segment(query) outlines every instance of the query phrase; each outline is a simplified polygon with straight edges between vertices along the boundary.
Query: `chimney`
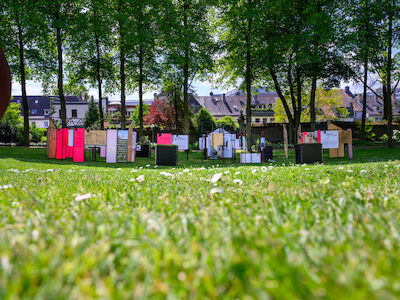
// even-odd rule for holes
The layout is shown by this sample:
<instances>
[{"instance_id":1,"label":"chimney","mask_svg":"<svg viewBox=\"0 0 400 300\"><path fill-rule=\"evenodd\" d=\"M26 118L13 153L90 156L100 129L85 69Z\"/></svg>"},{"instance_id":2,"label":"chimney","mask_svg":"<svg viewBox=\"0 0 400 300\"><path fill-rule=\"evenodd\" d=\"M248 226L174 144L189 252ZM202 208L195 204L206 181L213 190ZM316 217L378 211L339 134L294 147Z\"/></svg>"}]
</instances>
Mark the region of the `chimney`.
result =
<instances>
[{"instance_id":1,"label":"chimney","mask_svg":"<svg viewBox=\"0 0 400 300\"><path fill-rule=\"evenodd\" d=\"M353 98L354 98L354 95L350 90L349 86L346 86L345 89L346 94Z\"/></svg>"}]
</instances>

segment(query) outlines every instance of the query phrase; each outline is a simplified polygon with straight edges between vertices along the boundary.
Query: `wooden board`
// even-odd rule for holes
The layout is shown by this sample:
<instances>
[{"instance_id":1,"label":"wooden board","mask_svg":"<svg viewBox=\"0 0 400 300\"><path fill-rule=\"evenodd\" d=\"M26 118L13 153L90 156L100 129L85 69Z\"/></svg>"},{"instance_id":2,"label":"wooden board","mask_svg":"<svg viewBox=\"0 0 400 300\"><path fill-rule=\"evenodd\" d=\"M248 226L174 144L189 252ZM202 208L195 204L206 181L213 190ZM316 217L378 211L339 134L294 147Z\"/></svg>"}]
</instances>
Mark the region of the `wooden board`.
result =
<instances>
[{"instance_id":1,"label":"wooden board","mask_svg":"<svg viewBox=\"0 0 400 300\"><path fill-rule=\"evenodd\" d=\"M286 158L288 158L288 134L286 125L283 125L283 129L284 145L284 149Z\"/></svg>"},{"instance_id":2,"label":"wooden board","mask_svg":"<svg viewBox=\"0 0 400 300\"><path fill-rule=\"evenodd\" d=\"M89 131L85 131L85 145L91 145L102 146L106 146L107 144L107 131L103 130L91 130Z\"/></svg>"}]
</instances>

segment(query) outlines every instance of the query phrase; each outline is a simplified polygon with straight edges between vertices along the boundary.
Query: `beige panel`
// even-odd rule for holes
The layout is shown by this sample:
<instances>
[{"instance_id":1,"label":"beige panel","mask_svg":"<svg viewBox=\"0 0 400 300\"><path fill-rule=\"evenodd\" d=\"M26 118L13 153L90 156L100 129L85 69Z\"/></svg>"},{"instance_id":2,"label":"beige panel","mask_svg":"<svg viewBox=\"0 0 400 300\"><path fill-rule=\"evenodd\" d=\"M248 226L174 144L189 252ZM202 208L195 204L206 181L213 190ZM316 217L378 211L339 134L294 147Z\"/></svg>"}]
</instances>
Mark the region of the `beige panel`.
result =
<instances>
[{"instance_id":1,"label":"beige panel","mask_svg":"<svg viewBox=\"0 0 400 300\"><path fill-rule=\"evenodd\" d=\"M89 131L85 131L85 145L91 145L102 146L106 146L107 144L107 132L102 130L91 130Z\"/></svg>"}]
</instances>

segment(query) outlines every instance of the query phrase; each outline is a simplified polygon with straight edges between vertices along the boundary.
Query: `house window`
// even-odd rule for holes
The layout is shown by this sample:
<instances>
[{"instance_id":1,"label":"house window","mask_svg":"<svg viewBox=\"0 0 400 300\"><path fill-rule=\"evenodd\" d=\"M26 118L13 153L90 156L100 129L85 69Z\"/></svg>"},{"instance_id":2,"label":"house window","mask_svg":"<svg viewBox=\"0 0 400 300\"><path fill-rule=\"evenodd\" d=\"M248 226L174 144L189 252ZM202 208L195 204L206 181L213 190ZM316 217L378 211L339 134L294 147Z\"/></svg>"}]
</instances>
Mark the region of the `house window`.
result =
<instances>
[{"instance_id":1,"label":"house window","mask_svg":"<svg viewBox=\"0 0 400 300\"><path fill-rule=\"evenodd\" d=\"M258 118L256 118L255 121L255 123L260 123L260 119Z\"/></svg>"},{"instance_id":2,"label":"house window","mask_svg":"<svg viewBox=\"0 0 400 300\"><path fill-rule=\"evenodd\" d=\"M47 121L44 122L44 126L46 129L49 125L49 122Z\"/></svg>"},{"instance_id":3,"label":"house window","mask_svg":"<svg viewBox=\"0 0 400 300\"><path fill-rule=\"evenodd\" d=\"M33 103L38 104L39 102L39 100L37 99L33 101L35 102Z\"/></svg>"},{"instance_id":4,"label":"house window","mask_svg":"<svg viewBox=\"0 0 400 300\"><path fill-rule=\"evenodd\" d=\"M76 118L77 116L77 110L74 110L74 108L71 112L73 118Z\"/></svg>"},{"instance_id":5,"label":"house window","mask_svg":"<svg viewBox=\"0 0 400 300\"><path fill-rule=\"evenodd\" d=\"M263 124L267 124L268 123L268 119L267 118L263 118Z\"/></svg>"},{"instance_id":6,"label":"house window","mask_svg":"<svg viewBox=\"0 0 400 300\"><path fill-rule=\"evenodd\" d=\"M31 112L32 116L33 115L37 114L37 109L32 109Z\"/></svg>"}]
</instances>

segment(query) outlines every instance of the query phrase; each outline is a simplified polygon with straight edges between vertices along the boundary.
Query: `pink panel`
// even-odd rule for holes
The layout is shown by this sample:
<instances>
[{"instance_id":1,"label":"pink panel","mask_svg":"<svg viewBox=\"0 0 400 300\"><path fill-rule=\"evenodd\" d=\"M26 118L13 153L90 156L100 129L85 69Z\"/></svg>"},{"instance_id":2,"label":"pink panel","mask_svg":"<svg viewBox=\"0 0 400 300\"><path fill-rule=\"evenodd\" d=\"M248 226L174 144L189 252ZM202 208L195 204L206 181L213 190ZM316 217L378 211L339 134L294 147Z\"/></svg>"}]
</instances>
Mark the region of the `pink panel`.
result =
<instances>
[{"instance_id":1,"label":"pink panel","mask_svg":"<svg viewBox=\"0 0 400 300\"><path fill-rule=\"evenodd\" d=\"M317 132L317 139L318 143L321 143L321 132L319 129Z\"/></svg>"},{"instance_id":2,"label":"pink panel","mask_svg":"<svg viewBox=\"0 0 400 300\"><path fill-rule=\"evenodd\" d=\"M168 133L164 133L162 134L158 134L157 137L157 144L162 145L171 145L172 143L172 134Z\"/></svg>"},{"instance_id":3,"label":"pink panel","mask_svg":"<svg viewBox=\"0 0 400 300\"><path fill-rule=\"evenodd\" d=\"M63 159L66 159L67 155L68 140L69 130L70 129L64 128L62 129L63 133Z\"/></svg>"},{"instance_id":4,"label":"pink panel","mask_svg":"<svg viewBox=\"0 0 400 300\"><path fill-rule=\"evenodd\" d=\"M100 146L100 157L106 157L106 147L104 146Z\"/></svg>"},{"instance_id":5,"label":"pink panel","mask_svg":"<svg viewBox=\"0 0 400 300\"><path fill-rule=\"evenodd\" d=\"M73 161L76 162L84 162L84 143L85 129L81 128L77 128L79 129L75 129L74 136L74 142Z\"/></svg>"},{"instance_id":6,"label":"pink panel","mask_svg":"<svg viewBox=\"0 0 400 300\"><path fill-rule=\"evenodd\" d=\"M69 158L73 158L73 151L74 147L68 146L67 145L66 157Z\"/></svg>"},{"instance_id":7,"label":"pink panel","mask_svg":"<svg viewBox=\"0 0 400 300\"><path fill-rule=\"evenodd\" d=\"M57 133L56 148L56 159L64 159L63 156L63 130L61 129L57 129Z\"/></svg>"}]
</instances>

